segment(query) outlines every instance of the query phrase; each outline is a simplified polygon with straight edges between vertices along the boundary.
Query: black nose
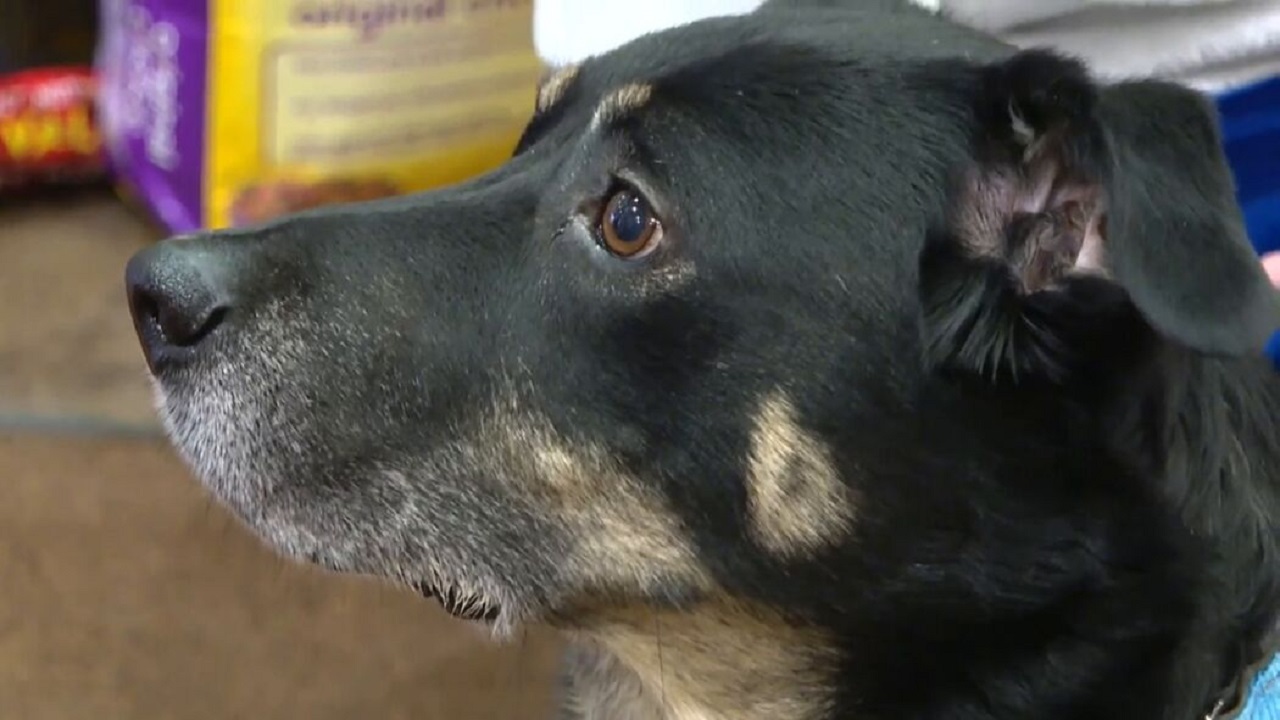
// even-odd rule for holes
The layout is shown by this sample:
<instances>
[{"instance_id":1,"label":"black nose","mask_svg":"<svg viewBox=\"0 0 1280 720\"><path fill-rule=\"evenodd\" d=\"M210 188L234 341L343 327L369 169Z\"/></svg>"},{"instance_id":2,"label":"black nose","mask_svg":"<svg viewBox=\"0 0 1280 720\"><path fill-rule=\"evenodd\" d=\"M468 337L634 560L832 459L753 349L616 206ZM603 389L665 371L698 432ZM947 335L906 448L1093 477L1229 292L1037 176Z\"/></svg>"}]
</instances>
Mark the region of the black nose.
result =
<instances>
[{"instance_id":1,"label":"black nose","mask_svg":"<svg viewBox=\"0 0 1280 720\"><path fill-rule=\"evenodd\" d=\"M159 243L136 254L129 261L126 270L126 283L130 310L146 358L153 371L165 363L192 351L221 324L231 307L226 275L217 256L187 240L171 240Z\"/></svg>"}]
</instances>

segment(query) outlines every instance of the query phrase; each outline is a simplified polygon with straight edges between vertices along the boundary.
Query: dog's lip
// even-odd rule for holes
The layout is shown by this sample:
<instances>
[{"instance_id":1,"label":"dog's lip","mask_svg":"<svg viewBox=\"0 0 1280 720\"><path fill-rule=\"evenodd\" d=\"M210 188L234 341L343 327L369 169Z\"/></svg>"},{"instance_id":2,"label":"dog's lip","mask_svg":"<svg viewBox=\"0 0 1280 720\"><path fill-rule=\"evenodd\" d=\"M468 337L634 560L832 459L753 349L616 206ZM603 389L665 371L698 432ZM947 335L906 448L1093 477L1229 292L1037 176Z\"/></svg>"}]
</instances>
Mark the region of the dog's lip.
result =
<instances>
[{"instance_id":1,"label":"dog's lip","mask_svg":"<svg viewBox=\"0 0 1280 720\"><path fill-rule=\"evenodd\" d=\"M447 613L459 619L489 623L496 621L500 613L500 609L481 598L461 594L451 588L440 588L429 583L420 581L411 583L411 587L423 597L436 600Z\"/></svg>"},{"instance_id":2,"label":"dog's lip","mask_svg":"<svg viewBox=\"0 0 1280 720\"><path fill-rule=\"evenodd\" d=\"M458 619L487 623L495 623L500 613L500 608L480 597L464 595L449 587L442 587L426 581L408 581L407 579L400 582L425 598L435 600L448 613ZM332 572L342 573L348 572L320 553L308 553L305 558L310 562Z\"/></svg>"}]
</instances>

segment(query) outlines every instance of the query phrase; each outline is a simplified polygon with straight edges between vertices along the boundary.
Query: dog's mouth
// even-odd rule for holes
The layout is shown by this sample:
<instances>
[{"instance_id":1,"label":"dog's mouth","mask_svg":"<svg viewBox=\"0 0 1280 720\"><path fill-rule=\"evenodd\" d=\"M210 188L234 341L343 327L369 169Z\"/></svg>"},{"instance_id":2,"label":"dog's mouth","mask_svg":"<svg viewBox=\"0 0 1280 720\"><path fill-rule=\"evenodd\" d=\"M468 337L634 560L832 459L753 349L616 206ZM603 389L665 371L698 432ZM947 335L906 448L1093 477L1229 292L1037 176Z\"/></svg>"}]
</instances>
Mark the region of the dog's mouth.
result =
<instances>
[{"instance_id":1,"label":"dog's mouth","mask_svg":"<svg viewBox=\"0 0 1280 720\"><path fill-rule=\"evenodd\" d=\"M454 587L422 580L414 581L403 579L402 583L423 597L438 602L447 613L458 619L476 622L493 623L499 617L501 609L496 603L491 602L480 596L460 591ZM343 573L344 569L320 554L311 554L306 559L312 563L332 572Z\"/></svg>"},{"instance_id":2,"label":"dog's mouth","mask_svg":"<svg viewBox=\"0 0 1280 720\"><path fill-rule=\"evenodd\" d=\"M441 588L425 582L414 582L411 587L424 597L436 600L446 612L456 618L463 620L490 623L495 622L500 613L500 608L480 597L464 593L452 588Z\"/></svg>"}]
</instances>

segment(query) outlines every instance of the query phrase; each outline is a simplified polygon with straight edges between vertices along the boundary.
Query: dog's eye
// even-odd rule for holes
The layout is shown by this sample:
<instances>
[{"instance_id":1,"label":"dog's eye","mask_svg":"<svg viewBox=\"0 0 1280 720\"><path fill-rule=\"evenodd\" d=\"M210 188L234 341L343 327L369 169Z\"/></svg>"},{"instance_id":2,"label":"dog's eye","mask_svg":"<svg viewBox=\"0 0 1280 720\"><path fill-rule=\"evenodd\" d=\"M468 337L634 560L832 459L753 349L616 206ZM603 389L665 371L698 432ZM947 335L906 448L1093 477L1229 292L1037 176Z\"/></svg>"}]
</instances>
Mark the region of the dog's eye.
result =
<instances>
[{"instance_id":1,"label":"dog's eye","mask_svg":"<svg viewBox=\"0 0 1280 720\"><path fill-rule=\"evenodd\" d=\"M611 253L621 258L637 258L646 254L656 247L663 237L662 225L645 198L636 191L624 188L615 192L605 205L598 223L598 233L601 244Z\"/></svg>"}]
</instances>

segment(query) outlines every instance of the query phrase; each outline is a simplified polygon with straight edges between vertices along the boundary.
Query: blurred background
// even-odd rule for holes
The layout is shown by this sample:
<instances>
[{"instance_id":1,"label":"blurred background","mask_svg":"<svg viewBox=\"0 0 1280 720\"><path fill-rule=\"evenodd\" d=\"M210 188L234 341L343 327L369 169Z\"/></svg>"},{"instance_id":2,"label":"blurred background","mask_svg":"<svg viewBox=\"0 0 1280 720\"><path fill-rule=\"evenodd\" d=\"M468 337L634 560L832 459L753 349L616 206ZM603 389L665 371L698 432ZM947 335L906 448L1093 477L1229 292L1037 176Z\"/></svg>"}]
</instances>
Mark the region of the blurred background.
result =
<instances>
[{"instance_id":1,"label":"blurred background","mask_svg":"<svg viewBox=\"0 0 1280 720\"><path fill-rule=\"evenodd\" d=\"M171 44L207 51L216 30L200 20L204 2L102 2L95 0L0 0L0 718L28 720L197 720L329 718L536 718L548 716L553 643L539 636L499 648L444 615L433 602L371 581L330 576L280 560L256 542L206 496L162 440L123 295L122 272L129 255L171 232L231 222L231 201L239 190L244 222L304 206L414 189L483 170L507 153L529 109L538 70L529 39L529 6L449 25L453 56L436 56L434 85L411 81L390 61L430 32L408 28L357 42L348 28L321 28L312 44L342 60L362 60L369 68L362 95L341 75L344 94L323 98L303 73L318 53L306 46L283 68L266 67L266 46L290 40L287 26L271 31L270 18L224 16L223 51L261 66L259 80L237 71L247 96L284 77L280 107L246 119L243 110L265 100L226 97L218 109L186 98L212 94L219 70L186 58L175 64ZM344 118L319 106L326 100L379 106L383 134L393 121L437 128L452 141L407 138L398 146L335 159L319 151L363 140L359 106ZM208 148L181 138L169 149L161 136L165 123L197 123L204 114ZM273 150L213 137L220 132L294 144ZM487 114L492 127L459 134L455 118ZM448 82L492 88L438 99ZM165 92L184 96L179 118L166 118ZM216 192L189 193L191 181L215 176ZM236 3L251 11L274 4Z\"/></svg>"}]
</instances>

